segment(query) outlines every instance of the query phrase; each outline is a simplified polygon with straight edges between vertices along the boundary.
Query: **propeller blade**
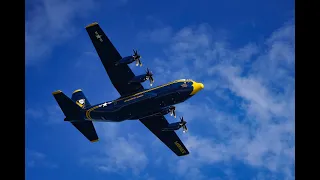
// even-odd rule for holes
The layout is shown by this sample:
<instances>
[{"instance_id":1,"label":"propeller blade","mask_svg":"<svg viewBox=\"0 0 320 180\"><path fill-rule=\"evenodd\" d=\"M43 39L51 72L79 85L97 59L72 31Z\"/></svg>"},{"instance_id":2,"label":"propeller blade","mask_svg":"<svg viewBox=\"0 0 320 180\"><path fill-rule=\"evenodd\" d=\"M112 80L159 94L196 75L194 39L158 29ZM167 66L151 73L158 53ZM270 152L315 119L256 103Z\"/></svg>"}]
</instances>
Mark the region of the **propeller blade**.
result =
<instances>
[{"instance_id":1,"label":"propeller blade","mask_svg":"<svg viewBox=\"0 0 320 180\"><path fill-rule=\"evenodd\" d=\"M183 132L184 133L188 131L187 125L186 127L187 122L183 120L185 119L182 117L180 117L181 121L181 122L183 125L182 124Z\"/></svg>"},{"instance_id":2,"label":"propeller blade","mask_svg":"<svg viewBox=\"0 0 320 180\"><path fill-rule=\"evenodd\" d=\"M147 77L146 78L150 81L150 85L151 87L154 82L154 80L152 76L154 75L152 73L149 69L148 67L146 71L146 75Z\"/></svg>"},{"instance_id":3,"label":"propeller blade","mask_svg":"<svg viewBox=\"0 0 320 180\"><path fill-rule=\"evenodd\" d=\"M148 76L152 76L153 75L149 68L147 68L146 72Z\"/></svg>"},{"instance_id":4,"label":"propeller blade","mask_svg":"<svg viewBox=\"0 0 320 180\"><path fill-rule=\"evenodd\" d=\"M183 117L180 117L181 122L184 122Z\"/></svg>"},{"instance_id":5,"label":"propeller blade","mask_svg":"<svg viewBox=\"0 0 320 180\"><path fill-rule=\"evenodd\" d=\"M175 107L173 106L171 106L169 110L170 114L170 116L174 116L175 119L176 117Z\"/></svg>"},{"instance_id":6,"label":"propeller blade","mask_svg":"<svg viewBox=\"0 0 320 180\"><path fill-rule=\"evenodd\" d=\"M188 130L187 126L185 124L183 127L183 133L186 133Z\"/></svg>"}]
</instances>

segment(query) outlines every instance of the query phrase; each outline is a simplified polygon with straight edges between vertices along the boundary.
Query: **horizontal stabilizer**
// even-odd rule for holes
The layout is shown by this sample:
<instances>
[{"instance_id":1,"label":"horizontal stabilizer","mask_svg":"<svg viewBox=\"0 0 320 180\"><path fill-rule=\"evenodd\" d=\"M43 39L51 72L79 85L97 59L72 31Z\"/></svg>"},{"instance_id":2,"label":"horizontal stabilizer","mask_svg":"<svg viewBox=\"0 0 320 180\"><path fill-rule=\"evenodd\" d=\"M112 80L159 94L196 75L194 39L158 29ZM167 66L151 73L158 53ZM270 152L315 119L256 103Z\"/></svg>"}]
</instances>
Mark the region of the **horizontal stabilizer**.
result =
<instances>
[{"instance_id":1,"label":"horizontal stabilizer","mask_svg":"<svg viewBox=\"0 0 320 180\"><path fill-rule=\"evenodd\" d=\"M98 141L99 138L98 137L96 131L92 122L90 121L74 121L76 122L71 122L73 126L75 126L89 141L94 142Z\"/></svg>"},{"instance_id":2,"label":"horizontal stabilizer","mask_svg":"<svg viewBox=\"0 0 320 180\"><path fill-rule=\"evenodd\" d=\"M58 91L53 92L53 95L61 109L66 117L70 119L83 119L82 115L81 114L82 108L80 107L73 101L68 97L61 91L60 90Z\"/></svg>"}]
</instances>

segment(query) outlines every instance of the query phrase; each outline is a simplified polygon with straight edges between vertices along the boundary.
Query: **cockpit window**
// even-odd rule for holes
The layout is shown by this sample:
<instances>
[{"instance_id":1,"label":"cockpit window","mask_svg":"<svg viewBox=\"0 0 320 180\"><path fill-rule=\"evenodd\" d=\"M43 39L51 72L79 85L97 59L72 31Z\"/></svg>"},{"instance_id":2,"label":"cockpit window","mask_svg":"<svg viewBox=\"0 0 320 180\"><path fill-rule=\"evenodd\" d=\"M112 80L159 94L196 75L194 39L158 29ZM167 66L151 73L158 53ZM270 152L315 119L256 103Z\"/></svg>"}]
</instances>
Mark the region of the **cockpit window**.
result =
<instances>
[{"instance_id":1,"label":"cockpit window","mask_svg":"<svg viewBox=\"0 0 320 180\"><path fill-rule=\"evenodd\" d=\"M180 79L178 80L173 81L175 82L192 82L192 80L190 79Z\"/></svg>"}]
</instances>

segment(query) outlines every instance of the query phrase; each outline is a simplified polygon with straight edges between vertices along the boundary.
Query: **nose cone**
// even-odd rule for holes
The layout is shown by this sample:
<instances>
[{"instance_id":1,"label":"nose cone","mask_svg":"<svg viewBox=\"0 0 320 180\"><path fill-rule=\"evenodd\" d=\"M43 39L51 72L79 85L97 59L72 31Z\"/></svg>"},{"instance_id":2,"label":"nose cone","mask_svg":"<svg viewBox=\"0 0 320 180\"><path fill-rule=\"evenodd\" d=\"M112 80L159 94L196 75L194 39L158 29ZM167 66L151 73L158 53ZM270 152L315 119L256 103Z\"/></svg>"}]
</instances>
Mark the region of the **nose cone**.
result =
<instances>
[{"instance_id":1,"label":"nose cone","mask_svg":"<svg viewBox=\"0 0 320 180\"><path fill-rule=\"evenodd\" d=\"M195 94L204 88L204 85L201 83L193 82L192 87L193 85L193 89L190 95L194 95Z\"/></svg>"}]
</instances>

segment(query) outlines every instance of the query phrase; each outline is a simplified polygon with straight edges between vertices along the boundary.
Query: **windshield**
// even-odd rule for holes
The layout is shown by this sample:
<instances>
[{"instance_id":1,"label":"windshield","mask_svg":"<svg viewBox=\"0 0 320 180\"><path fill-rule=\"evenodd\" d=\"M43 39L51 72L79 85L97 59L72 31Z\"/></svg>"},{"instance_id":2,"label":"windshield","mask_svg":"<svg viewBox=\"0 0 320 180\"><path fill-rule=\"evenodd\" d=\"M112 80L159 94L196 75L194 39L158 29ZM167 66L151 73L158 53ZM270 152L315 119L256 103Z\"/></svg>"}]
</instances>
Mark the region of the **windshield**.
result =
<instances>
[{"instance_id":1,"label":"windshield","mask_svg":"<svg viewBox=\"0 0 320 180\"><path fill-rule=\"evenodd\" d=\"M190 79L180 79L178 80L173 81L175 82L192 82L192 80Z\"/></svg>"},{"instance_id":2,"label":"windshield","mask_svg":"<svg viewBox=\"0 0 320 180\"><path fill-rule=\"evenodd\" d=\"M185 79L181 79L173 81L174 82L185 82L187 80Z\"/></svg>"}]
</instances>

